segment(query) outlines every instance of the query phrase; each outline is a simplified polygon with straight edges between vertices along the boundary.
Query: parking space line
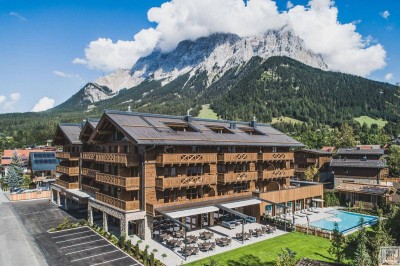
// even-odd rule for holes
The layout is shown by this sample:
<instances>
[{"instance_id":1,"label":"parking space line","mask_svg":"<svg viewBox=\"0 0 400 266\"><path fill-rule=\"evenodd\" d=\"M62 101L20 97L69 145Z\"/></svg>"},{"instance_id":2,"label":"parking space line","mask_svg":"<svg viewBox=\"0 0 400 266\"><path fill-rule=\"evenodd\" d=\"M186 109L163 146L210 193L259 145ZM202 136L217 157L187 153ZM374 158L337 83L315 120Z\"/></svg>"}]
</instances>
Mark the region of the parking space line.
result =
<instances>
[{"instance_id":1,"label":"parking space line","mask_svg":"<svg viewBox=\"0 0 400 266\"><path fill-rule=\"evenodd\" d=\"M74 262L90 258L100 256L107 254L113 253L116 252L120 252L120 251L116 249L116 250L111 251L98 254L90 256L77 259L70 261L73 262Z\"/></svg>"},{"instance_id":2,"label":"parking space line","mask_svg":"<svg viewBox=\"0 0 400 266\"><path fill-rule=\"evenodd\" d=\"M115 261L127 258L128 257L130 256L125 256L120 258L119 258L106 261L105 261L98 263L90 265L93 266L104 264L106 263Z\"/></svg>"},{"instance_id":3,"label":"parking space line","mask_svg":"<svg viewBox=\"0 0 400 266\"><path fill-rule=\"evenodd\" d=\"M77 240L87 238L97 236L95 235L89 235L91 236L80 237L72 239L66 240L55 242L57 244L65 242Z\"/></svg>"},{"instance_id":4,"label":"parking space line","mask_svg":"<svg viewBox=\"0 0 400 266\"><path fill-rule=\"evenodd\" d=\"M63 237L68 236L79 234L89 232L93 232L89 230L87 231L82 231L75 233L63 235L54 237L51 238L54 239L55 239Z\"/></svg>"},{"instance_id":5,"label":"parking space line","mask_svg":"<svg viewBox=\"0 0 400 266\"><path fill-rule=\"evenodd\" d=\"M68 253L64 254L67 255L78 253L85 251L91 250L104 247L112 245L113 244L105 244L107 245L99 246L95 247L81 250Z\"/></svg>"},{"instance_id":6,"label":"parking space line","mask_svg":"<svg viewBox=\"0 0 400 266\"><path fill-rule=\"evenodd\" d=\"M86 244L100 241L105 240L103 239L97 239L99 240L95 240L82 243L77 244L64 247L59 248L62 249L63 249L72 247Z\"/></svg>"}]
</instances>

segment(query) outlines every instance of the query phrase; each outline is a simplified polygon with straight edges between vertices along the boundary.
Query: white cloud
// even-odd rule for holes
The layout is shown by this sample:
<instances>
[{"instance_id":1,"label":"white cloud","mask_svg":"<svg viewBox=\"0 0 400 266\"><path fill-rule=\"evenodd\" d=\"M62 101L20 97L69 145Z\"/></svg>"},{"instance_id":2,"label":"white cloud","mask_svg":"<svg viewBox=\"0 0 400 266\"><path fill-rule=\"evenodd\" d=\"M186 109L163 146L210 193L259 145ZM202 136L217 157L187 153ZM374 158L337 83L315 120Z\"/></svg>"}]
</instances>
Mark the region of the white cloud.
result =
<instances>
[{"instance_id":1,"label":"white cloud","mask_svg":"<svg viewBox=\"0 0 400 266\"><path fill-rule=\"evenodd\" d=\"M13 11L9 13L9 16L12 16L17 18L21 21L24 22L28 22L28 19L16 12L13 12Z\"/></svg>"},{"instance_id":2,"label":"white cloud","mask_svg":"<svg viewBox=\"0 0 400 266\"><path fill-rule=\"evenodd\" d=\"M47 97L43 97L37 102L31 111L34 112L39 112L47 110L54 107L55 103L55 100Z\"/></svg>"},{"instance_id":3,"label":"white cloud","mask_svg":"<svg viewBox=\"0 0 400 266\"><path fill-rule=\"evenodd\" d=\"M390 15L390 12L388 10L384 10L386 11L380 12L380 17L381 15L384 19L388 19Z\"/></svg>"},{"instance_id":4,"label":"white cloud","mask_svg":"<svg viewBox=\"0 0 400 266\"><path fill-rule=\"evenodd\" d=\"M386 81L388 81L392 80L394 76L393 77L393 73L387 73L384 78L385 78Z\"/></svg>"},{"instance_id":5,"label":"white cloud","mask_svg":"<svg viewBox=\"0 0 400 266\"><path fill-rule=\"evenodd\" d=\"M15 107L15 105L21 98L22 97L20 93L16 92L9 94L9 97L3 96L5 95L0 95L0 106L3 110L8 111L12 111Z\"/></svg>"},{"instance_id":6,"label":"white cloud","mask_svg":"<svg viewBox=\"0 0 400 266\"><path fill-rule=\"evenodd\" d=\"M54 70L53 73L54 75L65 78L74 79L81 79L80 75L76 74L71 74L56 70Z\"/></svg>"},{"instance_id":7,"label":"white cloud","mask_svg":"<svg viewBox=\"0 0 400 266\"><path fill-rule=\"evenodd\" d=\"M174 0L164 3L159 7L151 8L148 12L148 20L156 23L156 27L142 30L134 36L134 41L112 41L111 39L103 38L90 42L85 51L85 58L76 58L72 62L86 65L90 68L110 71L120 68L131 68L138 58L148 55L157 47L166 52L173 50L181 40L194 40L218 32L234 33L243 36L262 34L269 30L276 30L286 26L292 28L295 34L304 40L306 46L314 52L320 54L331 70L365 76L376 70L384 67L386 54L383 46L378 43L371 45L369 41L356 31L356 23L341 24L338 20L338 10L331 0L311 0L307 6L298 5L291 7L288 11L279 12L275 0L256 0L248 1L246 7L243 0L204 0L200 1L188 0Z\"/></svg>"},{"instance_id":8,"label":"white cloud","mask_svg":"<svg viewBox=\"0 0 400 266\"><path fill-rule=\"evenodd\" d=\"M294 4L290 1L288 1L286 5L287 9L290 9L294 7Z\"/></svg>"}]
</instances>

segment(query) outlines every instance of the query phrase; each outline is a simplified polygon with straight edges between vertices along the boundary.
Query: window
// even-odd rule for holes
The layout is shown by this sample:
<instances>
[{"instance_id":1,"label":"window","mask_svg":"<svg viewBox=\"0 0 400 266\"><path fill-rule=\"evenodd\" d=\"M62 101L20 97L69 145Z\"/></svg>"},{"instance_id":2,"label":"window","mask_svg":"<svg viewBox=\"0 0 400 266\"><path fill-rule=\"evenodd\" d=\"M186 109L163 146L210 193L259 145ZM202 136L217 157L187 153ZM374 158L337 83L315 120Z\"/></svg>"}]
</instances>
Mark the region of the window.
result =
<instances>
[{"instance_id":1,"label":"window","mask_svg":"<svg viewBox=\"0 0 400 266\"><path fill-rule=\"evenodd\" d=\"M275 153L277 152L277 147L272 147L272 152Z\"/></svg>"},{"instance_id":2,"label":"window","mask_svg":"<svg viewBox=\"0 0 400 266\"><path fill-rule=\"evenodd\" d=\"M272 216L272 207L274 206L270 205L266 205L268 206L265 206L265 214L268 216Z\"/></svg>"},{"instance_id":3,"label":"window","mask_svg":"<svg viewBox=\"0 0 400 266\"><path fill-rule=\"evenodd\" d=\"M167 177L176 177L176 167L164 167L164 176Z\"/></svg>"},{"instance_id":4,"label":"window","mask_svg":"<svg viewBox=\"0 0 400 266\"><path fill-rule=\"evenodd\" d=\"M204 171L203 170L203 166L188 166L186 171L188 176L196 176L203 175Z\"/></svg>"},{"instance_id":5,"label":"window","mask_svg":"<svg viewBox=\"0 0 400 266\"><path fill-rule=\"evenodd\" d=\"M189 200L198 198L197 197L197 191L194 187L193 189L187 189L186 194L187 192L187 199Z\"/></svg>"},{"instance_id":6,"label":"window","mask_svg":"<svg viewBox=\"0 0 400 266\"><path fill-rule=\"evenodd\" d=\"M113 140L116 141L124 140L125 138L124 134L119 131L117 131L117 130L113 132Z\"/></svg>"},{"instance_id":7,"label":"window","mask_svg":"<svg viewBox=\"0 0 400 266\"><path fill-rule=\"evenodd\" d=\"M234 164L233 167L234 174L235 173L245 172L247 169L247 165L245 164Z\"/></svg>"},{"instance_id":8,"label":"window","mask_svg":"<svg viewBox=\"0 0 400 266\"><path fill-rule=\"evenodd\" d=\"M250 135L267 135L258 130L253 128L240 128L241 130Z\"/></svg>"},{"instance_id":9,"label":"window","mask_svg":"<svg viewBox=\"0 0 400 266\"><path fill-rule=\"evenodd\" d=\"M221 134L234 134L234 133L225 127L217 125L211 125L207 126L207 127L216 133Z\"/></svg>"},{"instance_id":10,"label":"window","mask_svg":"<svg viewBox=\"0 0 400 266\"><path fill-rule=\"evenodd\" d=\"M247 190L248 183L238 183L233 185L234 193L238 193L243 192Z\"/></svg>"},{"instance_id":11,"label":"window","mask_svg":"<svg viewBox=\"0 0 400 266\"><path fill-rule=\"evenodd\" d=\"M218 173L226 173L227 171L226 166L224 165L219 164L218 163L217 168Z\"/></svg>"},{"instance_id":12,"label":"window","mask_svg":"<svg viewBox=\"0 0 400 266\"><path fill-rule=\"evenodd\" d=\"M197 130L190 125L191 124L185 123L165 123L167 126L176 132L197 132Z\"/></svg>"}]
</instances>

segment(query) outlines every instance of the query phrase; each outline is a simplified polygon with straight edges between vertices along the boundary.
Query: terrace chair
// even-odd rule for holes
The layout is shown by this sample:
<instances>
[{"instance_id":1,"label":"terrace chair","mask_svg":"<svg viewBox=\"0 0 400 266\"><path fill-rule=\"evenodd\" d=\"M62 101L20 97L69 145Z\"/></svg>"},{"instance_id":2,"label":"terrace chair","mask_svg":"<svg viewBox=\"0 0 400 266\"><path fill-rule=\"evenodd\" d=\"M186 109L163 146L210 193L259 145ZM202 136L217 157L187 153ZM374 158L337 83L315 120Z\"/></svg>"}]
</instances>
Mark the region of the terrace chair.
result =
<instances>
[{"instance_id":1,"label":"terrace chair","mask_svg":"<svg viewBox=\"0 0 400 266\"><path fill-rule=\"evenodd\" d=\"M216 244L217 243L213 242L212 241L210 249L213 250L215 250L216 246Z\"/></svg>"},{"instance_id":2,"label":"terrace chair","mask_svg":"<svg viewBox=\"0 0 400 266\"><path fill-rule=\"evenodd\" d=\"M252 235L255 233L252 229L249 229L249 234Z\"/></svg>"},{"instance_id":3,"label":"terrace chair","mask_svg":"<svg viewBox=\"0 0 400 266\"><path fill-rule=\"evenodd\" d=\"M199 248L197 247L195 247L192 252L192 255L198 255L199 253Z\"/></svg>"},{"instance_id":4,"label":"terrace chair","mask_svg":"<svg viewBox=\"0 0 400 266\"><path fill-rule=\"evenodd\" d=\"M237 239L241 239L242 237L242 233L236 233L236 237Z\"/></svg>"},{"instance_id":5,"label":"terrace chair","mask_svg":"<svg viewBox=\"0 0 400 266\"><path fill-rule=\"evenodd\" d=\"M194 251L190 250L185 250L184 253L186 257L188 257L193 254L191 253Z\"/></svg>"}]
</instances>

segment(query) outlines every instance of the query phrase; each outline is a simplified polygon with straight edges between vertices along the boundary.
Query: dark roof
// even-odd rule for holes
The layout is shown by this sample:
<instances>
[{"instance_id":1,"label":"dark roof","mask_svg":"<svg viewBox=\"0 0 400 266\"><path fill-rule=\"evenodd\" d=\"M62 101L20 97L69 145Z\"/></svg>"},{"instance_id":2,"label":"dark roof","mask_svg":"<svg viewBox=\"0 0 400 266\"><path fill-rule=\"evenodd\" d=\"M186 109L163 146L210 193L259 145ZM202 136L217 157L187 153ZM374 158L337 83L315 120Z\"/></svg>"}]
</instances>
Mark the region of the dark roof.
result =
<instances>
[{"instance_id":1,"label":"dark roof","mask_svg":"<svg viewBox=\"0 0 400 266\"><path fill-rule=\"evenodd\" d=\"M384 155L384 150L382 149L366 149L348 148L339 148L337 152L338 155L347 155L351 154L360 155Z\"/></svg>"},{"instance_id":2,"label":"dark roof","mask_svg":"<svg viewBox=\"0 0 400 266\"><path fill-rule=\"evenodd\" d=\"M93 129L96 128L97 125L100 120L101 119L95 119L89 118L91 119L87 119L87 121Z\"/></svg>"},{"instance_id":3,"label":"dark roof","mask_svg":"<svg viewBox=\"0 0 400 266\"><path fill-rule=\"evenodd\" d=\"M356 192L365 194L378 195L384 195L390 192L393 188L386 186L372 185L368 184L354 183L347 183L343 182L334 188L338 191L345 191Z\"/></svg>"},{"instance_id":4,"label":"dark roof","mask_svg":"<svg viewBox=\"0 0 400 266\"><path fill-rule=\"evenodd\" d=\"M32 171L50 171L55 170L56 166L59 165L59 161L55 156L55 152L31 152L29 155L29 161L28 165Z\"/></svg>"},{"instance_id":5,"label":"dark roof","mask_svg":"<svg viewBox=\"0 0 400 266\"><path fill-rule=\"evenodd\" d=\"M242 129L253 129L250 123L234 121L204 119L181 116L160 115L154 114L114 111L107 110L100 121L107 118L116 126L120 128L127 138L141 145L187 145L238 146L274 146L303 147L304 145L283 133L275 129L270 124L257 124L256 130L262 134L254 135L250 135ZM169 123L185 125L191 127L193 132L177 132L168 126ZM210 129L209 126L214 126L223 127L229 130L233 134L225 133L217 133ZM96 133L93 133L90 140L95 138ZM234 124L236 127L229 127Z\"/></svg>"},{"instance_id":6,"label":"dark roof","mask_svg":"<svg viewBox=\"0 0 400 266\"><path fill-rule=\"evenodd\" d=\"M381 160L369 160L351 159L332 159L331 163L330 164L331 167L345 167L364 168L376 168L381 169L386 167L385 162Z\"/></svg>"},{"instance_id":7,"label":"dark roof","mask_svg":"<svg viewBox=\"0 0 400 266\"><path fill-rule=\"evenodd\" d=\"M83 143L79 140L79 136L82 129L82 124L80 123L60 123L58 126L58 127L70 144L81 144Z\"/></svg>"},{"instance_id":8,"label":"dark roof","mask_svg":"<svg viewBox=\"0 0 400 266\"><path fill-rule=\"evenodd\" d=\"M334 152L330 152L318 149L301 149L303 150L299 150L299 152L305 152L321 155L332 155L333 153Z\"/></svg>"}]
</instances>

